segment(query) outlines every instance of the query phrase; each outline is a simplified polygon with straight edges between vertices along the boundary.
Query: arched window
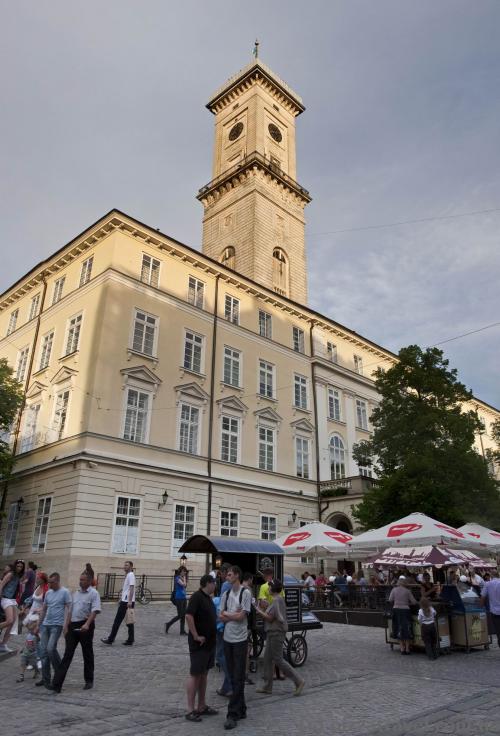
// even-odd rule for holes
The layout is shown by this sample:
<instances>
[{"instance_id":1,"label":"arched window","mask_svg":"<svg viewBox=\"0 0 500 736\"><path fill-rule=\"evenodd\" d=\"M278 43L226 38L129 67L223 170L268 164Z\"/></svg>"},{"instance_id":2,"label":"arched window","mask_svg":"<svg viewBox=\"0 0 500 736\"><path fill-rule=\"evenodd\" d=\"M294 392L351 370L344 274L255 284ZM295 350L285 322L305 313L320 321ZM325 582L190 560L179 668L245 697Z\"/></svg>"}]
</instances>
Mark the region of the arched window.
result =
<instances>
[{"instance_id":1,"label":"arched window","mask_svg":"<svg viewBox=\"0 0 500 736\"><path fill-rule=\"evenodd\" d=\"M331 475L331 479L333 480L345 477L345 449L343 441L339 435L332 435L329 444L330 457Z\"/></svg>"},{"instance_id":2,"label":"arched window","mask_svg":"<svg viewBox=\"0 0 500 736\"><path fill-rule=\"evenodd\" d=\"M220 262L224 265L233 270L235 270L235 248L232 246L227 246L222 252L220 258Z\"/></svg>"},{"instance_id":3,"label":"arched window","mask_svg":"<svg viewBox=\"0 0 500 736\"><path fill-rule=\"evenodd\" d=\"M273 290L280 294L287 296L288 294L288 262L284 251L280 248L275 248L273 251Z\"/></svg>"}]
</instances>

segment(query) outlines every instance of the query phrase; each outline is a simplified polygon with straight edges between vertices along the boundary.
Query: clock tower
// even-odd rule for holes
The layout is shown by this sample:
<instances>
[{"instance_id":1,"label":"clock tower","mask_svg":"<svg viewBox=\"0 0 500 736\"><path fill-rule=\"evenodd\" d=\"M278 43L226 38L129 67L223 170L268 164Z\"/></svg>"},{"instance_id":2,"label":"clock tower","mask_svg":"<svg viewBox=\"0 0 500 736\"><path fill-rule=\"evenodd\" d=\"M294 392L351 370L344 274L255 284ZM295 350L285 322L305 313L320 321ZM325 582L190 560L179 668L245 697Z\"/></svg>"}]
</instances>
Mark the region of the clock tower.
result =
<instances>
[{"instance_id":1,"label":"clock tower","mask_svg":"<svg viewBox=\"0 0 500 736\"><path fill-rule=\"evenodd\" d=\"M296 181L295 118L305 109L301 99L259 59L255 59L218 90L206 106L215 116L215 137L212 180L200 190L197 196L204 206L203 231L203 253L276 292L302 304L307 304L307 280L304 208L311 199L308 192Z\"/></svg>"}]
</instances>

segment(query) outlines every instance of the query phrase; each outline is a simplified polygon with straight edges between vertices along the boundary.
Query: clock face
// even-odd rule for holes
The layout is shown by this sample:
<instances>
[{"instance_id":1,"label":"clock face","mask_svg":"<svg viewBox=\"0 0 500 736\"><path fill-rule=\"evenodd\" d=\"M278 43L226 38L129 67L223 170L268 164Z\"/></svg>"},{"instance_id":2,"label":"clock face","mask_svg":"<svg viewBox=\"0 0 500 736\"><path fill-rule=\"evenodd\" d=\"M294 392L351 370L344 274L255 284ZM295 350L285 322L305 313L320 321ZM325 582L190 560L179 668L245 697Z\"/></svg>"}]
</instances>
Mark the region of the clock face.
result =
<instances>
[{"instance_id":1,"label":"clock face","mask_svg":"<svg viewBox=\"0 0 500 736\"><path fill-rule=\"evenodd\" d=\"M242 122L237 122L231 129L228 136L230 141L234 141L235 140L240 136L242 132L244 127Z\"/></svg>"},{"instance_id":2,"label":"clock face","mask_svg":"<svg viewBox=\"0 0 500 736\"><path fill-rule=\"evenodd\" d=\"M269 123L268 130L270 135L276 142L280 143L282 140L282 134L280 130L275 124L271 123L270 125Z\"/></svg>"}]
</instances>

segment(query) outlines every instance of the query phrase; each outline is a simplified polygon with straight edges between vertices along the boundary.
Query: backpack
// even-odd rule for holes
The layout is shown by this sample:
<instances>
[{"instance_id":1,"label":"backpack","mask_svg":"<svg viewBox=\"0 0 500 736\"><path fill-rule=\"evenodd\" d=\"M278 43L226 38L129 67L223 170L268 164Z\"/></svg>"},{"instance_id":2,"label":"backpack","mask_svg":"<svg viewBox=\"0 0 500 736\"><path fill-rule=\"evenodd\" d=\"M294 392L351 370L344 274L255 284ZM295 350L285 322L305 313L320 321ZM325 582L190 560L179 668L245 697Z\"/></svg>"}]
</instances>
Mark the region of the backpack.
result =
<instances>
[{"instance_id":1,"label":"backpack","mask_svg":"<svg viewBox=\"0 0 500 736\"><path fill-rule=\"evenodd\" d=\"M251 629L255 628L256 624L256 615L255 610L253 605L251 603L251 608L249 613L245 612L247 617L247 628ZM224 612L227 608L227 599L230 591L226 591L221 599L221 603L220 610ZM248 589L241 585L239 596L239 603L241 606L244 592ZM251 591L248 591L250 594L251 596Z\"/></svg>"}]
</instances>

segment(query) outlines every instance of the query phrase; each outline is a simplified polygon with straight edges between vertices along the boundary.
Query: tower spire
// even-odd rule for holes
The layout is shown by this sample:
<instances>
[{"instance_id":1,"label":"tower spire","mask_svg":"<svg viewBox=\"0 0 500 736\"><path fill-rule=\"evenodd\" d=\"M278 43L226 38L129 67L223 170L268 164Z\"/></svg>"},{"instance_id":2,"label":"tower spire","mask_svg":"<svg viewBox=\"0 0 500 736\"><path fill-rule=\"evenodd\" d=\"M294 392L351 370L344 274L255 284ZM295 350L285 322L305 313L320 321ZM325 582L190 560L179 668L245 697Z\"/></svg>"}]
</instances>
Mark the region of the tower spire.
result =
<instances>
[{"instance_id":1,"label":"tower spire","mask_svg":"<svg viewBox=\"0 0 500 736\"><path fill-rule=\"evenodd\" d=\"M254 57L257 59L259 54L259 44L260 46L258 39L256 39L255 42L253 52Z\"/></svg>"}]
</instances>

